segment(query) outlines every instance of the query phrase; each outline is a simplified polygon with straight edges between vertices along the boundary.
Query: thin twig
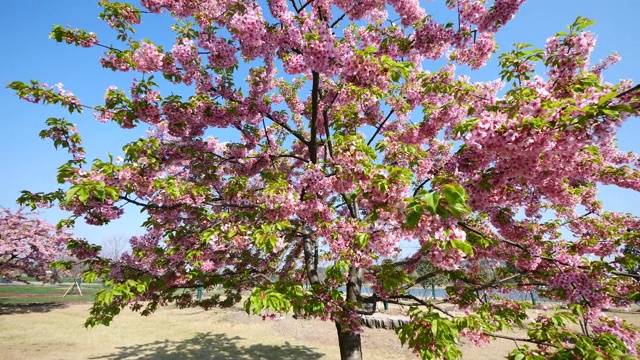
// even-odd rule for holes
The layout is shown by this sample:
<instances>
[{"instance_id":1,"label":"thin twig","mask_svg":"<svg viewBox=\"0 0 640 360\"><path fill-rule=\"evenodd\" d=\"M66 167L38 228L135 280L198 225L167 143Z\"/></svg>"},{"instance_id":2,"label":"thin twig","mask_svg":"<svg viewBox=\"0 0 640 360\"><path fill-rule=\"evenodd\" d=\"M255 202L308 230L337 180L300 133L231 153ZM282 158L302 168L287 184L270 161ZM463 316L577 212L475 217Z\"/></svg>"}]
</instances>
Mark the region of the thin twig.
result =
<instances>
[{"instance_id":1,"label":"thin twig","mask_svg":"<svg viewBox=\"0 0 640 360\"><path fill-rule=\"evenodd\" d=\"M186 204L180 203L179 203L171 205L160 205L149 203L145 203L129 198L126 196L119 196L119 199L122 200L126 201L129 203L147 208L158 209L171 209L179 207L184 205Z\"/></svg>"},{"instance_id":2,"label":"thin twig","mask_svg":"<svg viewBox=\"0 0 640 360\"><path fill-rule=\"evenodd\" d=\"M558 348L558 346L549 343L543 342L538 341L526 338L513 337L505 335L496 334L487 332L482 333L488 336L499 338L516 341L520 341L527 342L550 347Z\"/></svg>"},{"instance_id":3,"label":"thin twig","mask_svg":"<svg viewBox=\"0 0 640 360\"><path fill-rule=\"evenodd\" d=\"M309 143L299 132L291 128L288 124L279 122L270 114L264 114L265 118L266 117L276 124L288 131L288 132L299 140L306 145L310 144Z\"/></svg>"},{"instance_id":4,"label":"thin twig","mask_svg":"<svg viewBox=\"0 0 640 360\"><path fill-rule=\"evenodd\" d=\"M382 128L389 119L394 112L394 110L392 109L387 116L383 121L377 128L375 132L367 143L367 145L370 145L375 138L381 130Z\"/></svg>"},{"instance_id":5,"label":"thin twig","mask_svg":"<svg viewBox=\"0 0 640 360\"><path fill-rule=\"evenodd\" d=\"M314 1L315 0L308 0L306 3L301 6L298 10L298 12L301 12L306 7Z\"/></svg>"},{"instance_id":6,"label":"thin twig","mask_svg":"<svg viewBox=\"0 0 640 360\"><path fill-rule=\"evenodd\" d=\"M569 220L568 220L558 226L561 227L562 227L571 223L575 221L577 221L590 215L594 213L594 211L592 210L576 218Z\"/></svg>"},{"instance_id":7,"label":"thin twig","mask_svg":"<svg viewBox=\"0 0 640 360\"><path fill-rule=\"evenodd\" d=\"M333 22L329 27L332 28L338 24L346 15L346 12L344 13Z\"/></svg>"}]
</instances>

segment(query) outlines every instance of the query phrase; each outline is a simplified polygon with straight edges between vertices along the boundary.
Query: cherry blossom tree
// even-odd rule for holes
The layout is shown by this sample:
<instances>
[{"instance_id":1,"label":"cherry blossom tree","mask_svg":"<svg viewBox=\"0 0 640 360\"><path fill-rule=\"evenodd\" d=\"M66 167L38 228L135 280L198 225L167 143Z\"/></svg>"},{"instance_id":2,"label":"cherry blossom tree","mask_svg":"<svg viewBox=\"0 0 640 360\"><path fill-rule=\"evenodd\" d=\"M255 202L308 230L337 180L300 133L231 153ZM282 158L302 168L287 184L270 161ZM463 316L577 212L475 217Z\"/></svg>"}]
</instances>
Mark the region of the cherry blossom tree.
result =
<instances>
[{"instance_id":1,"label":"cherry blossom tree","mask_svg":"<svg viewBox=\"0 0 640 360\"><path fill-rule=\"evenodd\" d=\"M47 272L53 262L61 259L66 253L66 243L70 236L70 231L56 230L55 226L37 217L36 213L26 212L22 209L15 212L5 208L0 208L1 213L0 222L0 277L10 279L19 279L22 274L39 279L47 279Z\"/></svg>"},{"instance_id":2,"label":"cherry blossom tree","mask_svg":"<svg viewBox=\"0 0 640 360\"><path fill-rule=\"evenodd\" d=\"M566 31L550 36L543 50L520 44L500 56L500 80L473 83L468 75L456 75L456 66L480 69L495 51L494 34L513 17L524 0L445 1L456 22L440 23L415 0L326 0L257 2L249 0L140 0L141 10L133 5L103 0L101 17L116 31L116 39L101 41L95 33L55 25L50 36L57 41L102 50L101 66L116 72L135 72L129 89L107 88L104 105L85 105L69 91L36 82L9 84L19 97L31 102L64 105L71 113L91 109L98 121L118 123L123 129L147 126L150 134L124 146L124 158L97 159L88 167L77 129L69 120L50 118L42 135L68 151L73 158L59 168L58 181L65 186L52 193L25 192L19 201L33 206L56 204L74 214L61 225L83 218L88 224L101 225L123 216L127 203L147 214L146 234L131 239L132 252L115 261L98 257L99 247L77 240L67 242L74 255L91 265L86 278L102 277L108 287L98 295L86 325L107 324L127 305L147 316L162 305L228 307L244 299L245 311L265 317L288 311L335 322L342 359L362 359L360 332L367 299L360 293L363 281L370 283L378 299L411 306L408 324L397 329L400 340L423 358L458 358L460 337L481 345L501 336L525 344L507 355L512 359L636 357L637 331L618 319L608 319L601 309L631 304L640 297L637 275L625 272L625 246L640 247L640 220L632 215L605 211L596 197L601 183L640 191L639 155L618 150L614 140L621 123L638 112L638 93L629 80L614 84L603 81L602 72L620 59L615 53L593 66L590 60L596 37L585 29L593 22L579 17ZM417 279L410 276L424 259L434 266L433 276L445 275L451 280L446 301L466 311L451 313L441 303L418 298L407 292ZM169 46L137 38L134 31L145 18L161 14L177 19ZM502 295L514 291L537 291L542 297L567 303L570 310L551 311L528 323L527 304ZM224 292L198 301L186 288L222 286ZM514 338L504 332L515 327L528 327L528 337ZM399 259L402 243L418 245L411 257ZM228 142L215 137L221 129L237 135ZM327 266L325 280L318 278L318 266ZM570 332L570 323L580 324L583 333ZM490 292L489 302L476 294ZM436 69L432 59L446 64Z\"/></svg>"}]
</instances>

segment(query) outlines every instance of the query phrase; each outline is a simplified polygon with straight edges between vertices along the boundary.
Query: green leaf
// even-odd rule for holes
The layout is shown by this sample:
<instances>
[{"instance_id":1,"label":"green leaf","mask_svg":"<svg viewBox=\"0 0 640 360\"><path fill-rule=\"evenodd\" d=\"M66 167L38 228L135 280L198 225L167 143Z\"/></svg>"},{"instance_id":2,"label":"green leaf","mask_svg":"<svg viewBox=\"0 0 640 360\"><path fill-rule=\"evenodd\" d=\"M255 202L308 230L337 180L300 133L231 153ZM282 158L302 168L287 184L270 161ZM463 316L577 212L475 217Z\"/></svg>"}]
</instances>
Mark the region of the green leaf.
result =
<instances>
[{"instance_id":1,"label":"green leaf","mask_svg":"<svg viewBox=\"0 0 640 360\"><path fill-rule=\"evenodd\" d=\"M598 101L598 105L603 105L605 104L617 96L617 92L613 91L612 91L600 97Z\"/></svg>"},{"instance_id":2,"label":"green leaf","mask_svg":"<svg viewBox=\"0 0 640 360\"><path fill-rule=\"evenodd\" d=\"M105 199L105 193L104 189L95 189L94 192L94 194L97 200L104 201Z\"/></svg>"},{"instance_id":3,"label":"green leaf","mask_svg":"<svg viewBox=\"0 0 640 360\"><path fill-rule=\"evenodd\" d=\"M57 42L61 42L63 41L63 37L64 29L62 26L58 25L54 25L49 37L56 40Z\"/></svg>"},{"instance_id":4,"label":"green leaf","mask_svg":"<svg viewBox=\"0 0 640 360\"><path fill-rule=\"evenodd\" d=\"M76 186L71 187L66 193L65 197L65 201L66 203L70 203L73 199L77 192L79 191L80 187L76 185Z\"/></svg>"},{"instance_id":5,"label":"green leaf","mask_svg":"<svg viewBox=\"0 0 640 360\"><path fill-rule=\"evenodd\" d=\"M377 50L377 48L376 47L371 45L372 46L369 46L365 49L363 50L363 54L368 55L370 55L376 52Z\"/></svg>"},{"instance_id":6,"label":"green leaf","mask_svg":"<svg viewBox=\"0 0 640 360\"><path fill-rule=\"evenodd\" d=\"M469 243L465 241L456 239L452 239L451 242L452 246L457 249L461 251L467 255L472 255L473 253L473 246Z\"/></svg>"},{"instance_id":7,"label":"green leaf","mask_svg":"<svg viewBox=\"0 0 640 360\"><path fill-rule=\"evenodd\" d=\"M458 184L447 184L442 187L441 192L443 197L447 203L449 212L457 219L460 220L462 219L462 215L470 213L471 209L466 204L466 199L467 197L466 192L463 187Z\"/></svg>"},{"instance_id":8,"label":"green leaf","mask_svg":"<svg viewBox=\"0 0 640 360\"><path fill-rule=\"evenodd\" d=\"M85 205L89 197L89 192L87 188L85 187L79 187L78 191L76 192L78 196L78 199Z\"/></svg>"},{"instance_id":9,"label":"green leaf","mask_svg":"<svg viewBox=\"0 0 640 360\"><path fill-rule=\"evenodd\" d=\"M420 197L420 200L424 202L426 206L426 209L433 215L435 215L437 211L437 207L439 202L440 197L440 193L432 193L426 192L425 194Z\"/></svg>"},{"instance_id":10,"label":"green leaf","mask_svg":"<svg viewBox=\"0 0 640 360\"><path fill-rule=\"evenodd\" d=\"M400 73L395 71L394 70L391 74L392 81L395 82L399 82L400 78Z\"/></svg>"},{"instance_id":11,"label":"green leaf","mask_svg":"<svg viewBox=\"0 0 640 360\"><path fill-rule=\"evenodd\" d=\"M467 114L467 116L471 116L476 112L475 108L470 106L468 109Z\"/></svg>"},{"instance_id":12,"label":"green leaf","mask_svg":"<svg viewBox=\"0 0 640 360\"><path fill-rule=\"evenodd\" d=\"M578 316L582 316L584 313L584 309L582 305L577 304L573 304L571 307L572 313Z\"/></svg>"},{"instance_id":13,"label":"green leaf","mask_svg":"<svg viewBox=\"0 0 640 360\"><path fill-rule=\"evenodd\" d=\"M576 31L581 31L590 26L595 24L596 22L593 20L579 16L574 23L573 26Z\"/></svg>"},{"instance_id":14,"label":"green leaf","mask_svg":"<svg viewBox=\"0 0 640 360\"><path fill-rule=\"evenodd\" d=\"M360 247L364 247L363 248L367 246L370 240L370 234L366 233L360 233L355 235L355 244Z\"/></svg>"},{"instance_id":15,"label":"green leaf","mask_svg":"<svg viewBox=\"0 0 640 360\"><path fill-rule=\"evenodd\" d=\"M423 208L417 205L413 207L412 207L409 212L407 216L407 224L410 229L411 229L415 228L424 212Z\"/></svg>"}]
</instances>

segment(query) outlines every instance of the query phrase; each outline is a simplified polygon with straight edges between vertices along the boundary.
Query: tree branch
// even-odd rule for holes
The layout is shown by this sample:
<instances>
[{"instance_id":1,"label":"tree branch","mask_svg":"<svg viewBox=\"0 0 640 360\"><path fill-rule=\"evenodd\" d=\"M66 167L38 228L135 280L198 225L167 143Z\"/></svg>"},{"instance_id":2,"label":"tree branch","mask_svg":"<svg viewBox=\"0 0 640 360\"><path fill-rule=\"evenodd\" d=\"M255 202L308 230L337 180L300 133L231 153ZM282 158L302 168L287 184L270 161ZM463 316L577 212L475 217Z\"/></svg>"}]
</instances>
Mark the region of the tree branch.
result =
<instances>
[{"instance_id":1,"label":"tree branch","mask_svg":"<svg viewBox=\"0 0 640 360\"><path fill-rule=\"evenodd\" d=\"M123 51L122 50L108 46L101 44L97 43L99 44L95 44L95 46L101 47L106 49L115 51L119 53Z\"/></svg>"},{"instance_id":2,"label":"tree branch","mask_svg":"<svg viewBox=\"0 0 640 360\"><path fill-rule=\"evenodd\" d=\"M293 154L282 154L278 155L270 155L270 158L291 158L307 163L309 162L309 160Z\"/></svg>"},{"instance_id":3,"label":"tree branch","mask_svg":"<svg viewBox=\"0 0 640 360\"><path fill-rule=\"evenodd\" d=\"M329 28L333 28L334 27L346 16L346 12L344 13L333 22L329 27Z\"/></svg>"},{"instance_id":4,"label":"tree branch","mask_svg":"<svg viewBox=\"0 0 640 360\"><path fill-rule=\"evenodd\" d=\"M640 84L638 84L633 87L617 95L616 97L619 98L624 96L635 91L640 90Z\"/></svg>"},{"instance_id":5,"label":"tree branch","mask_svg":"<svg viewBox=\"0 0 640 360\"><path fill-rule=\"evenodd\" d=\"M375 132L367 143L367 145L370 145L375 138L381 130L382 128L389 119L394 112L394 110L392 109L383 121L377 128Z\"/></svg>"},{"instance_id":6,"label":"tree branch","mask_svg":"<svg viewBox=\"0 0 640 360\"><path fill-rule=\"evenodd\" d=\"M549 262L566 266L573 267L585 270L590 268L588 266L580 265L576 266L560 260L545 256L531 254L529 249L519 244L509 240L503 238L487 236L488 235L476 229L461 221L457 223L467 230L485 238L489 238L509 245L517 248L525 252L531 256L536 257ZM635 274L623 272L615 271L608 272L613 275L629 277L633 278L640 279L640 274Z\"/></svg>"},{"instance_id":7,"label":"tree branch","mask_svg":"<svg viewBox=\"0 0 640 360\"><path fill-rule=\"evenodd\" d=\"M437 271L434 271L428 273L421 276L420 276L411 282L402 287L405 289L407 289L413 286L422 282L423 281L436 276L441 272Z\"/></svg>"},{"instance_id":8,"label":"tree branch","mask_svg":"<svg viewBox=\"0 0 640 360\"><path fill-rule=\"evenodd\" d=\"M588 212L576 218L569 220L568 220L563 223L558 226L561 227L562 227L571 223L575 221L577 221L590 215L593 214L593 211L588 211Z\"/></svg>"},{"instance_id":9,"label":"tree branch","mask_svg":"<svg viewBox=\"0 0 640 360\"><path fill-rule=\"evenodd\" d=\"M330 139L331 138L331 134L329 124L328 110L325 108L323 111L323 117L326 137L327 141L326 142L328 146L328 151L330 156L333 157L333 150L332 143ZM338 90L336 93L331 102L329 105L329 107L333 105L339 94Z\"/></svg>"},{"instance_id":10,"label":"tree branch","mask_svg":"<svg viewBox=\"0 0 640 360\"><path fill-rule=\"evenodd\" d=\"M435 309L440 312L450 317L451 318L456 318L456 316L447 311L432 303L428 302L425 301L413 295L409 294L404 294L406 295L400 295L392 296L389 298L404 299L409 299L414 301L420 305Z\"/></svg>"},{"instance_id":11,"label":"tree branch","mask_svg":"<svg viewBox=\"0 0 640 360\"><path fill-rule=\"evenodd\" d=\"M251 209L258 208L258 206L256 205L247 205L231 203L224 203L220 202L216 203L211 203L205 202L206 205L212 206L227 207L240 208Z\"/></svg>"},{"instance_id":12,"label":"tree branch","mask_svg":"<svg viewBox=\"0 0 640 360\"><path fill-rule=\"evenodd\" d=\"M319 276L317 270L317 262L314 256L316 245L312 235L306 229L302 234L305 265L305 266L309 283L313 285L320 284Z\"/></svg>"},{"instance_id":13,"label":"tree branch","mask_svg":"<svg viewBox=\"0 0 640 360\"><path fill-rule=\"evenodd\" d=\"M346 286L346 298L347 302L355 302L360 300L361 294L362 277L361 276L360 268L353 266L349 266L348 279Z\"/></svg>"},{"instance_id":14,"label":"tree branch","mask_svg":"<svg viewBox=\"0 0 640 360\"><path fill-rule=\"evenodd\" d=\"M431 180L432 179L427 179L425 180L417 186L413 193L413 197L415 197L420 190L421 189L425 186L427 182Z\"/></svg>"},{"instance_id":15,"label":"tree branch","mask_svg":"<svg viewBox=\"0 0 640 360\"><path fill-rule=\"evenodd\" d=\"M486 332L483 332L485 335L497 338L499 338L516 341L520 341L532 343L545 346L551 347L558 348L558 346L548 343L538 341L526 338L522 338L514 337L503 335Z\"/></svg>"},{"instance_id":16,"label":"tree branch","mask_svg":"<svg viewBox=\"0 0 640 360\"><path fill-rule=\"evenodd\" d=\"M521 276L523 276L520 274L517 274L510 276L499 280L495 279L492 281L473 289L475 290L473 291L481 291L490 288L494 286Z\"/></svg>"},{"instance_id":17,"label":"tree branch","mask_svg":"<svg viewBox=\"0 0 640 360\"><path fill-rule=\"evenodd\" d=\"M627 273L627 272L612 271L611 274L619 276L629 277L637 279L640 279L640 274Z\"/></svg>"},{"instance_id":18,"label":"tree branch","mask_svg":"<svg viewBox=\"0 0 640 360\"><path fill-rule=\"evenodd\" d=\"M318 114L319 78L319 73L316 71L312 71L312 90L311 99L312 103L310 127L310 140L308 145L311 163L317 163L317 128Z\"/></svg>"},{"instance_id":19,"label":"tree branch","mask_svg":"<svg viewBox=\"0 0 640 360\"><path fill-rule=\"evenodd\" d=\"M293 6L293 7L296 12L296 14L300 12L300 10L296 5L295 0L292 0L290 1Z\"/></svg>"},{"instance_id":20,"label":"tree branch","mask_svg":"<svg viewBox=\"0 0 640 360\"><path fill-rule=\"evenodd\" d=\"M422 259L413 258L415 259L409 259L396 262L392 264L392 265L397 267L407 265L411 265L415 263L420 261Z\"/></svg>"},{"instance_id":21,"label":"tree branch","mask_svg":"<svg viewBox=\"0 0 640 360\"><path fill-rule=\"evenodd\" d=\"M172 209L185 205L184 203L179 203L171 205L160 205L149 203L145 203L132 199L131 199L126 196L119 196L119 199L135 205L147 208L158 209Z\"/></svg>"},{"instance_id":22,"label":"tree branch","mask_svg":"<svg viewBox=\"0 0 640 360\"><path fill-rule=\"evenodd\" d=\"M288 132L299 140L306 145L309 145L309 142L297 131L293 129L288 125L286 123L282 123L276 120L275 119L271 114L264 114L264 116L271 120L274 123L278 125L288 131Z\"/></svg>"},{"instance_id":23,"label":"tree branch","mask_svg":"<svg viewBox=\"0 0 640 360\"><path fill-rule=\"evenodd\" d=\"M314 1L315 0L308 0L306 3L301 6L298 10L298 12L301 12L306 7Z\"/></svg>"}]
</instances>

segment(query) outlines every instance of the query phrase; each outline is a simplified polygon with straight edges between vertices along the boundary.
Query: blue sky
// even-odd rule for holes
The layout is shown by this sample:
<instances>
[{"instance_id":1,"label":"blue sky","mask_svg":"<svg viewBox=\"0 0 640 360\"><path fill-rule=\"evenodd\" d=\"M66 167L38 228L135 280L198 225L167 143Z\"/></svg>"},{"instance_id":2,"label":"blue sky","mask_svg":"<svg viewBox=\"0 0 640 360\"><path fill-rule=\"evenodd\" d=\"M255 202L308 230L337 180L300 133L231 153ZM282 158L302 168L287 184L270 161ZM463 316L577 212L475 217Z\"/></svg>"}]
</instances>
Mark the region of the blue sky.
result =
<instances>
[{"instance_id":1,"label":"blue sky","mask_svg":"<svg viewBox=\"0 0 640 360\"><path fill-rule=\"evenodd\" d=\"M120 155L122 145L140 136L147 129L141 128L131 131L123 131L113 124L101 124L94 120L90 112L69 117L67 112L54 106L33 105L17 99L10 90L4 88L10 81L35 79L51 84L60 82L87 104L99 104L107 87L113 84L126 89L135 73L121 74L102 69L97 60L103 51L98 48L82 49L57 43L47 38L53 24L66 25L96 32L100 38L111 38L112 34L106 25L97 18L99 11L97 1L77 0L38 1L34 0L5 0L0 18L5 30L3 55L0 59L0 131L0 170L2 174L0 197L0 205L16 209L15 201L23 189L34 191L50 191L58 187L55 180L56 168L68 159L64 152L56 152L49 141L41 140L38 135L48 117L64 117L77 124L88 151L88 160L109 154ZM640 82L640 39L636 25L637 15L640 11L640 1L634 0L599 1L595 0L528 0L514 20L498 34L497 41L502 51L508 51L513 42L528 43L541 47L549 36L564 29L579 15L596 20L596 24L591 29L599 38L593 59L594 63L614 50L622 54L622 61L604 74L606 81L616 82L620 79L634 79L634 83ZM129 236L141 232L139 225L142 219L133 208L132 215L102 227L92 227L79 223L75 234L96 243L120 234ZM640 193L605 187L600 196L607 209L640 214ZM623 150L640 152L640 121L634 117L625 124L619 134L619 145ZM143 17L144 27L140 37L147 36L157 42L156 33L167 34L166 26L171 23L160 17ZM477 82L499 78L496 58L486 67L470 75ZM44 217L54 222L65 216L61 211L52 210L44 213ZM428 3L427 10L433 12L437 20L439 9L430 10L433 3Z\"/></svg>"}]
</instances>

